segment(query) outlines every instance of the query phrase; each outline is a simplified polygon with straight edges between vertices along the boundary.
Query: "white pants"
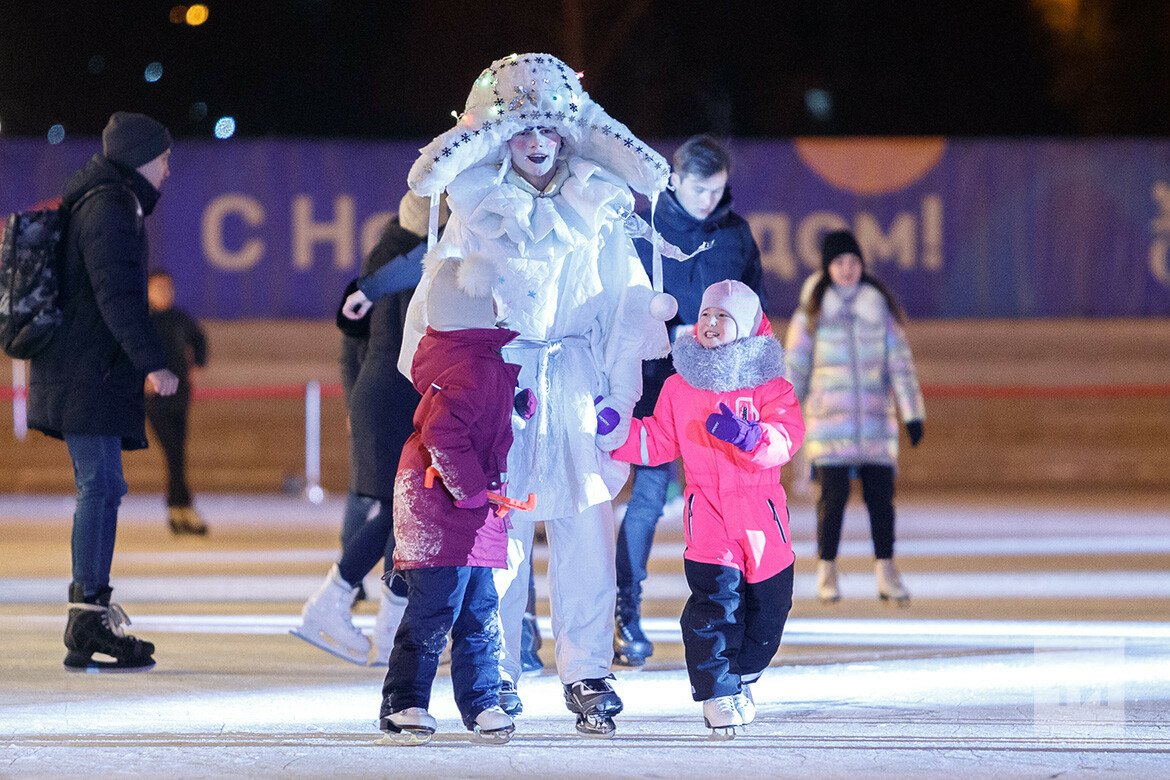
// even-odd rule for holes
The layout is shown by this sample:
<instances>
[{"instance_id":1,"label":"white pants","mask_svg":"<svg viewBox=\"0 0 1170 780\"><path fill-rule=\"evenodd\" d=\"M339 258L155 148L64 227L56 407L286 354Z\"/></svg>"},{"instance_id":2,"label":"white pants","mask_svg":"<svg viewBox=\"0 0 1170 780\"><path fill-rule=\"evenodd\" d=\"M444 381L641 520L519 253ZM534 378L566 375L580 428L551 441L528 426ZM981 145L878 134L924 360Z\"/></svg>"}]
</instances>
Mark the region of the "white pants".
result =
<instances>
[{"instance_id":1,"label":"white pants","mask_svg":"<svg viewBox=\"0 0 1170 780\"><path fill-rule=\"evenodd\" d=\"M607 501L587 508L577 516L546 521L545 527L550 553L548 576L553 634L555 640L556 664L561 682L566 684L584 679L609 675L613 654L614 612L616 598L615 521L611 503ZM509 569L495 571L504 648L500 666L502 675L515 682L521 675L521 639L523 616L527 605L534 523L519 520L509 532L508 549Z\"/></svg>"}]
</instances>

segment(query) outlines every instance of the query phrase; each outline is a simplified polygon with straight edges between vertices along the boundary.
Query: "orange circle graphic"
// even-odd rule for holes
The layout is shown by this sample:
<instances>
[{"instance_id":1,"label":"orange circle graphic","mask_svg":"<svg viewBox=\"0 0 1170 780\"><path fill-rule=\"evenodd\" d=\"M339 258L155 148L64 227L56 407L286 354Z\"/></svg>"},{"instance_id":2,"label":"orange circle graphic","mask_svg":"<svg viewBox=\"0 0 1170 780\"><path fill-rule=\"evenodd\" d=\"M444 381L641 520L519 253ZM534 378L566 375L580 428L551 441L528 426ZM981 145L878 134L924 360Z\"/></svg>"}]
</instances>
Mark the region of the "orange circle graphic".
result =
<instances>
[{"instance_id":1,"label":"orange circle graphic","mask_svg":"<svg viewBox=\"0 0 1170 780\"><path fill-rule=\"evenodd\" d=\"M916 182L936 166L945 150L945 138L915 137L911 138L805 138L795 139L794 144L798 155L805 165L830 184L844 190L863 195L873 195L898 191Z\"/></svg>"}]
</instances>

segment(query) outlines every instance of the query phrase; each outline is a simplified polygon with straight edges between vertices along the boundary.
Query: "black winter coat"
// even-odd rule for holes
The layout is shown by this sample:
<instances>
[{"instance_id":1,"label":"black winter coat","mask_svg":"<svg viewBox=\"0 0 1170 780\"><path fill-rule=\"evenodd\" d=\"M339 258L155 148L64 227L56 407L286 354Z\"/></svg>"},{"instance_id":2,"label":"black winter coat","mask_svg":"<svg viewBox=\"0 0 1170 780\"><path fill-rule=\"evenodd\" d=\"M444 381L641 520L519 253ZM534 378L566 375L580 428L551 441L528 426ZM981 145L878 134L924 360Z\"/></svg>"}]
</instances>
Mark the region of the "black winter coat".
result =
<instances>
[{"instance_id":1,"label":"black winter coat","mask_svg":"<svg viewBox=\"0 0 1170 780\"><path fill-rule=\"evenodd\" d=\"M414 292L412 288L380 297L371 307L369 336L361 366L349 396L352 447L351 486L357 493L385 500L392 500L399 461L406 441L413 432L413 415L421 397L408 379L398 371L397 362L401 348L407 308ZM390 260L415 248L423 239L402 228L395 219L387 226L375 248L363 262L362 276L368 276Z\"/></svg>"},{"instance_id":2,"label":"black winter coat","mask_svg":"<svg viewBox=\"0 0 1170 780\"><path fill-rule=\"evenodd\" d=\"M126 185L102 191L85 200L69 217L59 292L64 318L47 348L32 359L30 369L29 426L57 439L66 434L118 436L125 450L146 448L144 386L146 374L167 367L164 348L150 321L147 301L148 245L143 221L158 201L159 192L136 171L122 169L98 154L67 182L62 200L66 207L75 203L89 190L106 182Z\"/></svg>"},{"instance_id":3,"label":"black winter coat","mask_svg":"<svg viewBox=\"0 0 1170 780\"><path fill-rule=\"evenodd\" d=\"M674 329L680 325L692 325L697 321L703 293L710 284L729 279L740 280L759 295L762 308L767 310L763 287L763 275L760 253L746 221L731 210L732 199L729 187L714 210L703 220L698 220L685 211L673 192L667 189L659 199L653 223L663 238L686 253L694 252L703 241L714 241L714 246L685 261L663 258L663 290L676 298L679 306L677 315L666 324L673 341ZM642 417L652 415L663 383L674 371L672 360L668 357L643 362L643 394L635 409L635 416ZM636 240L635 245L648 275L652 275L652 249L648 242ZM639 213L649 222L649 210Z\"/></svg>"}]
</instances>

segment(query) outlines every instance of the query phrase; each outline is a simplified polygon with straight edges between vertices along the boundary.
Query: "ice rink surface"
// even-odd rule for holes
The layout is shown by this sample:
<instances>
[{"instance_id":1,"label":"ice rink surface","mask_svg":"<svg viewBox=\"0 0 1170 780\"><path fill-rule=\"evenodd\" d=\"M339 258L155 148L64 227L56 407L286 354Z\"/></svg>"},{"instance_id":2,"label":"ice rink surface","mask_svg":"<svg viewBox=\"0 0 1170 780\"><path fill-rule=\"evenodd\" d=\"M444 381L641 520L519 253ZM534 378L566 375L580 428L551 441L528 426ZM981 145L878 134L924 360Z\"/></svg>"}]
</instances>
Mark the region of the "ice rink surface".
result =
<instances>
[{"instance_id":1,"label":"ice rink surface","mask_svg":"<svg viewBox=\"0 0 1170 780\"><path fill-rule=\"evenodd\" d=\"M850 504L841 556L843 602L827 607L814 600L814 510L808 500L793 500L792 523L797 552L796 601L779 655L754 690L758 719L732 742L711 741L687 684L677 619L686 595L678 508L660 524L644 610L656 653L643 670L615 669L625 708L612 741L577 736L553 669L545 583L539 578L546 672L520 681L524 708L512 743L502 746L473 745L457 716L446 666L436 682L431 705L441 728L432 744L411 748L376 745L382 670L348 664L286 634L336 558L342 501L334 495L319 505L283 496L200 495L198 505L213 529L207 538L173 539L165 527L161 496L129 496L123 509L113 573L114 596L134 619L130 631L157 644L157 668L140 674L70 675L62 667L72 497L8 495L0 503L0 777L560 778L1170 778L1170 496L899 496L898 559L914 599L902 610L877 600L864 507ZM370 630L377 605L363 602L356 607L356 624Z\"/></svg>"}]
</instances>

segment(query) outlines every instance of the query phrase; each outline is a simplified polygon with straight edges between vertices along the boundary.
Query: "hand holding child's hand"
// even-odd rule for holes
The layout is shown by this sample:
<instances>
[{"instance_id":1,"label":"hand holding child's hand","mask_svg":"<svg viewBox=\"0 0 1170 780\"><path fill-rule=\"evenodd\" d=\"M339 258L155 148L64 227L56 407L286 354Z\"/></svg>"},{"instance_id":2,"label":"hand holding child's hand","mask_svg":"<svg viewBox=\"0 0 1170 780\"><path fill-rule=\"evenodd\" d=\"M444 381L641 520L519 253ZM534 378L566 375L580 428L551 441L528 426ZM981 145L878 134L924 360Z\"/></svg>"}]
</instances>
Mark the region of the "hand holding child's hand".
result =
<instances>
[{"instance_id":1,"label":"hand holding child's hand","mask_svg":"<svg viewBox=\"0 0 1170 780\"><path fill-rule=\"evenodd\" d=\"M745 420L735 415L726 404L721 402L719 412L712 413L707 419L705 429L718 439L732 444L745 452L751 452L756 449L762 437L762 432L758 422Z\"/></svg>"},{"instance_id":2,"label":"hand holding child's hand","mask_svg":"<svg viewBox=\"0 0 1170 780\"><path fill-rule=\"evenodd\" d=\"M595 400L595 407L600 407L597 411L597 446L607 452L611 452L621 446L629 435L630 425L629 415L625 416L608 404L603 405L604 396L598 396Z\"/></svg>"}]
</instances>

